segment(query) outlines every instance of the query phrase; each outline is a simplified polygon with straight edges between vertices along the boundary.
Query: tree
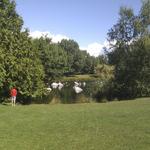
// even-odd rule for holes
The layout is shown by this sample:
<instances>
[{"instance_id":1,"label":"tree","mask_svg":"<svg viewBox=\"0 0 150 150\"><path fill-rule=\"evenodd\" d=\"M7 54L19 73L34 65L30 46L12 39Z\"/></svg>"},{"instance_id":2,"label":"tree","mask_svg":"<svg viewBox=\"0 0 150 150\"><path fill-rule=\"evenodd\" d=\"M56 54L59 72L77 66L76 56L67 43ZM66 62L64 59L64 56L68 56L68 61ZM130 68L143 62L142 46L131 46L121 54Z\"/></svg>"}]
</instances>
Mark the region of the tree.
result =
<instances>
[{"instance_id":1,"label":"tree","mask_svg":"<svg viewBox=\"0 0 150 150\"><path fill-rule=\"evenodd\" d=\"M116 41L112 48L112 51L107 54L110 65L111 64L115 65L114 93L115 96L119 98L132 98L140 96L149 96L150 94L150 89L148 84L150 81L149 76L150 72L149 71L150 57L149 53L150 53L149 37L149 33L144 31L147 31L147 23L149 16L150 13L146 13L149 12L149 7L145 7L149 5L149 0L148 0L143 3L143 4L140 15L138 16L134 16L132 9L123 8L123 6L120 10L120 18L117 24L113 26L113 28L109 31L108 35L109 37L109 41Z\"/></svg>"},{"instance_id":2,"label":"tree","mask_svg":"<svg viewBox=\"0 0 150 150\"><path fill-rule=\"evenodd\" d=\"M96 58L92 56L91 56L85 51L81 51L79 48L79 47L78 43L73 40L63 40L59 43L62 48L67 52L68 58L68 67L70 70L68 74L79 74L94 73L94 69L96 65Z\"/></svg>"},{"instance_id":3,"label":"tree","mask_svg":"<svg viewBox=\"0 0 150 150\"><path fill-rule=\"evenodd\" d=\"M144 34L147 33L145 34L150 33L150 0L144 0L140 11L140 16L142 27L142 32L144 32Z\"/></svg>"},{"instance_id":4,"label":"tree","mask_svg":"<svg viewBox=\"0 0 150 150\"><path fill-rule=\"evenodd\" d=\"M43 68L40 60L37 56L37 50L32 47L32 43L30 38L28 36L28 30L22 31L23 20L22 19L16 12L15 7L15 3L14 1L6 0L1 0L0 3L0 40L1 41L0 46L1 59L1 63L0 68L2 72L1 73L1 87L4 96L9 95L8 93L10 89L13 85L17 87L19 91L20 99L30 98L40 96L43 94L44 90L43 78L44 76Z\"/></svg>"},{"instance_id":5,"label":"tree","mask_svg":"<svg viewBox=\"0 0 150 150\"><path fill-rule=\"evenodd\" d=\"M56 78L61 76L65 74L69 70L68 67L68 57L66 52L61 46L57 44L51 43L51 39L50 39L46 37L42 37L39 39L34 39L33 41L34 45L38 51L40 60L41 60L44 68L45 74L45 82L49 82L51 80L56 79Z\"/></svg>"},{"instance_id":6,"label":"tree","mask_svg":"<svg viewBox=\"0 0 150 150\"><path fill-rule=\"evenodd\" d=\"M135 25L138 23L138 17L135 16L132 9L131 8L121 7L119 13L120 17L117 24L115 25L109 30L108 35L108 40L111 41L116 41L115 45L118 46L122 45L123 44L125 45L130 43L134 39L138 36L139 32L138 31L138 26Z\"/></svg>"},{"instance_id":7,"label":"tree","mask_svg":"<svg viewBox=\"0 0 150 150\"><path fill-rule=\"evenodd\" d=\"M76 64L75 60L75 56L77 59L78 55L77 57L77 52L79 51L79 47L78 43L73 40L67 40L63 39L59 44L66 52L68 56L68 67L69 69L68 74L74 74L76 71L74 67L77 66L73 63L75 62Z\"/></svg>"}]
</instances>

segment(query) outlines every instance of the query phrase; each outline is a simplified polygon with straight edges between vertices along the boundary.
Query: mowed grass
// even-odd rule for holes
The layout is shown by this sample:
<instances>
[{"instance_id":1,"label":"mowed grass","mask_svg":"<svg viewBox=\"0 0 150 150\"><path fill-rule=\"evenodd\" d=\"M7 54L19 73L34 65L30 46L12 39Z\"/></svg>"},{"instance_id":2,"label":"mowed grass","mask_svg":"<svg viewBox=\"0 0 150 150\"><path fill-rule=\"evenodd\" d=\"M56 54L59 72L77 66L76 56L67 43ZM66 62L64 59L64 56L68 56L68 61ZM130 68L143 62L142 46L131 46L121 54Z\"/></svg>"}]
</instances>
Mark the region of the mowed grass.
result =
<instances>
[{"instance_id":1,"label":"mowed grass","mask_svg":"<svg viewBox=\"0 0 150 150\"><path fill-rule=\"evenodd\" d=\"M62 81L93 81L98 79L98 77L96 78L94 74L85 74L83 75L74 75L66 77L62 77L61 80ZM101 78L100 77L100 79L101 79Z\"/></svg>"},{"instance_id":2,"label":"mowed grass","mask_svg":"<svg viewBox=\"0 0 150 150\"><path fill-rule=\"evenodd\" d=\"M39 105L19 106L13 107L0 105L0 150L150 150L150 99L148 98L146 99L141 99L130 101L104 103L96 104L98 103L82 104L71 104Z\"/></svg>"}]
</instances>

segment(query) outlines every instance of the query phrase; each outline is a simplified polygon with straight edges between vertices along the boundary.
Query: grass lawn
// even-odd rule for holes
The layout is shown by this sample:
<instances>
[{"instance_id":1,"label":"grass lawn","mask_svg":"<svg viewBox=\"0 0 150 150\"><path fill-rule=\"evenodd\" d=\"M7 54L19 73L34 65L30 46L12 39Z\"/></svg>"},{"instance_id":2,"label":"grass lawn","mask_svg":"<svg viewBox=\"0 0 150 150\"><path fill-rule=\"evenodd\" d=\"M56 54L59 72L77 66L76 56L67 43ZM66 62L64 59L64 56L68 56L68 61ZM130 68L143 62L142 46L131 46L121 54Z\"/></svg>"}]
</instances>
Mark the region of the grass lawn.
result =
<instances>
[{"instance_id":1,"label":"grass lawn","mask_svg":"<svg viewBox=\"0 0 150 150\"><path fill-rule=\"evenodd\" d=\"M0 104L0 150L150 150L150 98L145 98L131 101L127 101L95 104L97 103L83 104L72 104L38 105L20 106L12 107L8 105L4 106Z\"/></svg>"},{"instance_id":2,"label":"grass lawn","mask_svg":"<svg viewBox=\"0 0 150 150\"><path fill-rule=\"evenodd\" d=\"M63 77L59 80L64 81L90 81L97 80L98 78L98 77L96 78L94 74L86 74L82 75L74 75L67 77ZM100 77L99 80L100 79L101 79Z\"/></svg>"}]
</instances>

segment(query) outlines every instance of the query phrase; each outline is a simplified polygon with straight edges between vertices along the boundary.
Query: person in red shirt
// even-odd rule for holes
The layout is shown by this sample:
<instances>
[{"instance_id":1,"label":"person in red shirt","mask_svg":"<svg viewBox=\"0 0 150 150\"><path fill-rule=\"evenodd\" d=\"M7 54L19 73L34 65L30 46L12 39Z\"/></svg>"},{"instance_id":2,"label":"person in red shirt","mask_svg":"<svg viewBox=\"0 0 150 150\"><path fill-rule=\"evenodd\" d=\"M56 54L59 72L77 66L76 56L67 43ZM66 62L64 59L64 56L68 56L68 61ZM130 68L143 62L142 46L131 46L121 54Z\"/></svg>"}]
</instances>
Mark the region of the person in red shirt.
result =
<instances>
[{"instance_id":1,"label":"person in red shirt","mask_svg":"<svg viewBox=\"0 0 150 150\"><path fill-rule=\"evenodd\" d=\"M12 88L10 92L11 96L12 106L15 106L16 102L17 91L16 88Z\"/></svg>"}]
</instances>

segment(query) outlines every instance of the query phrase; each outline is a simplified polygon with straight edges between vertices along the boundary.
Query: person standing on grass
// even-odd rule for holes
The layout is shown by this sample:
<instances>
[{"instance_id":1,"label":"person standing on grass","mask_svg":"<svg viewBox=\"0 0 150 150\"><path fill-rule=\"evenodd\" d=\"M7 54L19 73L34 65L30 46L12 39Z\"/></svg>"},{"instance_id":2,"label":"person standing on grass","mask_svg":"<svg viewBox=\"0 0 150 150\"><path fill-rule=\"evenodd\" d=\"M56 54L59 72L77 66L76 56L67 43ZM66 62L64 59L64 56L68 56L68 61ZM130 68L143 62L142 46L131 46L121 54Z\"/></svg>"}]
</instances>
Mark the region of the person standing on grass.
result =
<instances>
[{"instance_id":1,"label":"person standing on grass","mask_svg":"<svg viewBox=\"0 0 150 150\"><path fill-rule=\"evenodd\" d=\"M11 96L12 107L13 106L15 106L16 102L17 91L15 87L13 88L12 88L10 92Z\"/></svg>"}]
</instances>

